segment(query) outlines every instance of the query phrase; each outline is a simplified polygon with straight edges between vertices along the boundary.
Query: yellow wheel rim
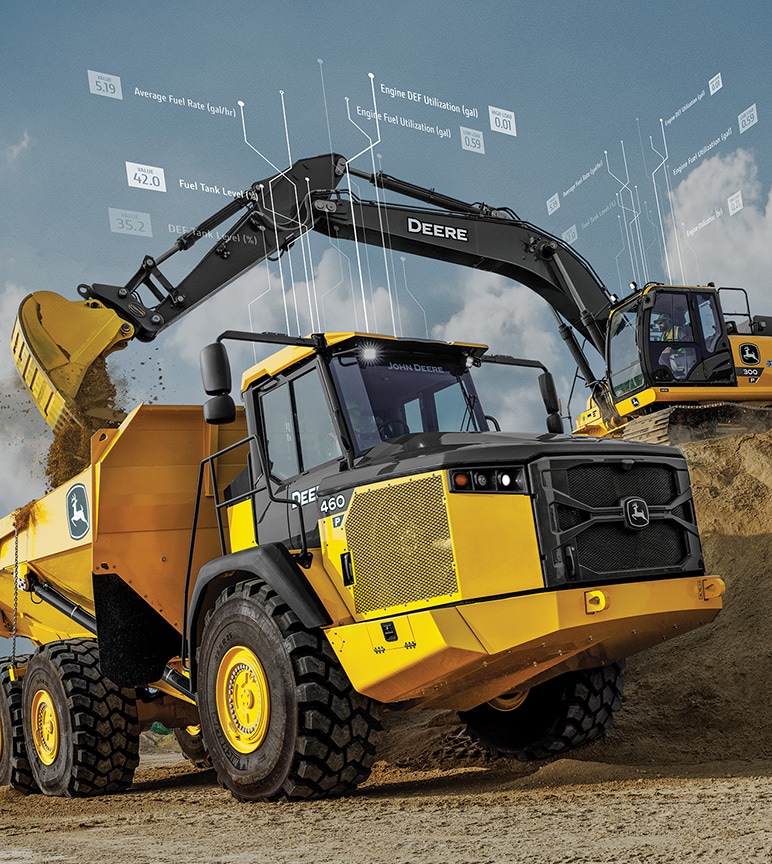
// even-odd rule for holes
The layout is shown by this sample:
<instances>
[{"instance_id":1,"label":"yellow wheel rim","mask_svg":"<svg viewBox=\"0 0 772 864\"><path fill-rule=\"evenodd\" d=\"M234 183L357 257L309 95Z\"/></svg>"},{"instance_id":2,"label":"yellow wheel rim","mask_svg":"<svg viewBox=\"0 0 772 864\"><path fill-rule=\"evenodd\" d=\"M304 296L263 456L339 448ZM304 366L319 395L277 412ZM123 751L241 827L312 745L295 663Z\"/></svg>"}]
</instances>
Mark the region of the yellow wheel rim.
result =
<instances>
[{"instance_id":1,"label":"yellow wheel rim","mask_svg":"<svg viewBox=\"0 0 772 864\"><path fill-rule=\"evenodd\" d=\"M59 724L53 700L48 691L41 689L34 694L31 709L31 720L33 743L38 756L43 764L52 765L56 759L59 751L60 741L60 735Z\"/></svg>"},{"instance_id":2,"label":"yellow wheel rim","mask_svg":"<svg viewBox=\"0 0 772 864\"><path fill-rule=\"evenodd\" d=\"M230 745L237 751L244 754L252 753L260 747L266 736L270 718L270 697L267 679L263 667L256 655L246 647L237 646L230 649L223 657L217 674L216 704L220 724Z\"/></svg>"},{"instance_id":3,"label":"yellow wheel rim","mask_svg":"<svg viewBox=\"0 0 772 864\"><path fill-rule=\"evenodd\" d=\"M504 712L514 711L520 707L525 701L531 689L527 688L526 689L509 691L489 701L489 705L496 710Z\"/></svg>"}]
</instances>

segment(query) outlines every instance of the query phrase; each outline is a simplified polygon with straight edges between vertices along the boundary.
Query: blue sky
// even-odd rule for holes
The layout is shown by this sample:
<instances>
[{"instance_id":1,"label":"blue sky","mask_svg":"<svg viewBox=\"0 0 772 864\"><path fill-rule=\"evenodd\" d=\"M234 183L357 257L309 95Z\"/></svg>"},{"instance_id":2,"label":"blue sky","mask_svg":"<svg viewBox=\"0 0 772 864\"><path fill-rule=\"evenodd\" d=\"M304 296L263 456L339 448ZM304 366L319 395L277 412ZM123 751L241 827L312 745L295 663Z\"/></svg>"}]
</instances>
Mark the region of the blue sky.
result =
<instances>
[{"instance_id":1,"label":"blue sky","mask_svg":"<svg viewBox=\"0 0 772 864\"><path fill-rule=\"evenodd\" d=\"M758 313L772 314L768 288L772 254L769 207L772 155L769 37L772 13L766 0L731 2L476 2L266 2L242 0L108 3L4 0L0 44L0 404L1 509L6 513L44 491L41 461L51 438L17 382L6 344L19 300L31 291L51 289L75 300L79 282L123 284L147 254L159 254L172 246L180 226L192 226L227 203L226 190L240 190L296 159L336 150L366 171L373 167L462 199L512 207L520 216L570 240L617 294L633 279L745 285ZM309 263L295 257L294 284L281 287L276 268L259 267L150 345L135 344L111 361L129 404L145 399L179 402L201 401L197 350L226 327L283 330L363 326L390 333L389 292L402 334L486 341L497 351L539 358L557 373L565 399L574 373L543 302L531 292L493 276L417 259L383 261L383 255L369 249L362 281L351 264L355 252L313 237ZM503 394L498 411L540 425L533 392L516 387ZM160 186L144 189L130 181L137 165L152 168ZM315 322L310 304L305 265L312 267L319 314ZM174 261L180 275L198 259L204 243ZM356 308L363 282L369 309ZM574 414L584 406L581 392L570 405Z\"/></svg>"}]
</instances>

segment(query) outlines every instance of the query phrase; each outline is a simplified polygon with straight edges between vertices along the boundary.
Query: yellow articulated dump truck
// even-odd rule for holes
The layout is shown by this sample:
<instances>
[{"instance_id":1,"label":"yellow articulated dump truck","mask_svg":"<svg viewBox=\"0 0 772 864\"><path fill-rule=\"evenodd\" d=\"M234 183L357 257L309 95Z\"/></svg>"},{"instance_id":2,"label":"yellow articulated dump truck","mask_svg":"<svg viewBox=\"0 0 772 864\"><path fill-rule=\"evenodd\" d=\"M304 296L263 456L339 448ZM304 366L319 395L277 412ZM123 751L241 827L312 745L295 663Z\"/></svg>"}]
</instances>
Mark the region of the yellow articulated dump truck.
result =
<instances>
[{"instance_id":1,"label":"yellow articulated dump truck","mask_svg":"<svg viewBox=\"0 0 772 864\"><path fill-rule=\"evenodd\" d=\"M140 406L119 422L109 405L99 403L88 377L109 352L154 336L259 261L281 255L309 229L503 273L537 289L582 334L606 303L601 291L591 316L578 314L572 286L587 270L510 213L460 202L378 175L372 182L454 212L355 203L333 190L349 166L335 154L300 162L246 192L155 259L148 257L125 286L80 285L80 302L42 291L23 300L11 341L16 364L42 414L55 431L95 429L84 463L47 495L0 520L0 636L12 638L12 656L0 663L0 781L25 792L81 797L124 790L133 781L140 731L157 720L174 729L184 753L197 764L214 766L219 782L241 800L307 799L344 795L366 780L375 758L381 708L457 710L471 737L494 754L526 760L552 758L601 737L620 706L625 657L714 620L722 605L723 581L705 573L686 462L676 449L615 439L565 435L555 385L542 363L489 353L487 347L350 332L318 333L307 337L227 331L201 352L205 407ZM482 402L474 380L484 363L535 368L547 418L545 434L507 432ZM232 339L274 345L274 354L243 372L237 410L225 343ZM175 286L158 269L163 260L209 235L220 238L189 275ZM31 638L36 652L17 657L16 638ZM245 210L224 235L215 228Z\"/></svg>"},{"instance_id":2,"label":"yellow articulated dump truck","mask_svg":"<svg viewBox=\"0 0 772 864\"><path fill-rule=\"evenodd\" d=\"M243 412L235 409L224 341L230 337L285 341L272 334L227 333L201 354L209 400L202 409L141 405L118 427L94 435L90 468L0 524L0 634L28 636L41 646L32 657L4 668L2 756L5 777L18 788L72 796L118 791L132 782L140 729L156 719L180 730L184 749L212 763L221 782L239 799L307 798L345 794L365 779L374 760L379 705L403 709L439 707L457 710L473 736L496 753L524 759L550 758L601 736L621 703L624 657L712 620L721 607L722 581L704 572L686 464L676 449L564 435L555 429L554 388L542 373L552 432L533 436L496 431L475 390L472 371L486 361L519 363L473 344L449 344L342 332L297 339L243 375Z\"/></svg>"}]
</instances>

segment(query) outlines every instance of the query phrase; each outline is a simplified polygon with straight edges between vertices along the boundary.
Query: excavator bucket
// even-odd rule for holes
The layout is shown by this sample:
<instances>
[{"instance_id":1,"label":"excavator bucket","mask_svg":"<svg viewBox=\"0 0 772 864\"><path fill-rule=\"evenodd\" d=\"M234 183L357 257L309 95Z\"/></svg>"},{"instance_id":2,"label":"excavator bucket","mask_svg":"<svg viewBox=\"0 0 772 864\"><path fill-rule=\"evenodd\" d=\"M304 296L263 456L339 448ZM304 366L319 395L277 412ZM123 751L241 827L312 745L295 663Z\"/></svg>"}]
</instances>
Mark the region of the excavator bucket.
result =
<instances>
[{"instance_id":1,"label":"excavator bucket","mask_svg":"<svg viewBox=\"0 0 772 864\"><path fill-rule=\"evenodd\" d=\"M97 359L123 347L134 334L134 328L115 312L95 300L71 301L53 292L42 291L30 294L21 302L11 337L11 348L17 368L33 399L49 426L56 432L66 425L82 425L82 412L76 401L77 394L89 370Z\"/></svg>"}]
</instances>

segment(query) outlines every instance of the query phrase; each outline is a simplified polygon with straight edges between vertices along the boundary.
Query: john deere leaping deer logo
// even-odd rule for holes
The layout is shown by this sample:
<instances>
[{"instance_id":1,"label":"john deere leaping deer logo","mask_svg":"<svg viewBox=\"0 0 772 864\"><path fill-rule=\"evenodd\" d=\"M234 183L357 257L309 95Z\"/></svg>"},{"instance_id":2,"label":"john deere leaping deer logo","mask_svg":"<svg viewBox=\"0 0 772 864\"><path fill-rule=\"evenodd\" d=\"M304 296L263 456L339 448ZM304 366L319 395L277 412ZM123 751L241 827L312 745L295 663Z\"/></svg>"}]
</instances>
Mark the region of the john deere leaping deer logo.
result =
<instances>
[{"instance_id":1,"label":"john deere leaping deer logo","mask_svg":"<svg viewBox=\"0 0 772 864\"><path fill-rule=\"evenodd\" d=\"M67 493L67 521L70 537L77 541L83 539L89 531L90 522L88 498L86 489L83 484L79 483L73 485Z\"/></svg>"},{"instance_id":2,"label":"john deere leaping deer logo","mask_svg":"<svg viewBox=\"0 0 772 864\"><path fill-rule=\"evenodd\" d=\"M648 526L650 522L650 515L647 503L644 499L635 497L625 499L621 502L623 510L625 522L629 528L636 530L640 530Z\"/></svg>"},{"instance_id":3,"label":"john deere leaping deer logo","mask_svg":"<svg viewBox=\"0 0 772 864\"><path fill-rule=\"evenodd\" d=\"M758 346L752 343L744 343L740 345L739 351L741 362L746 366L756 366L760 364L761 360L760 352Z\"/></svg>"}]
</instances>

